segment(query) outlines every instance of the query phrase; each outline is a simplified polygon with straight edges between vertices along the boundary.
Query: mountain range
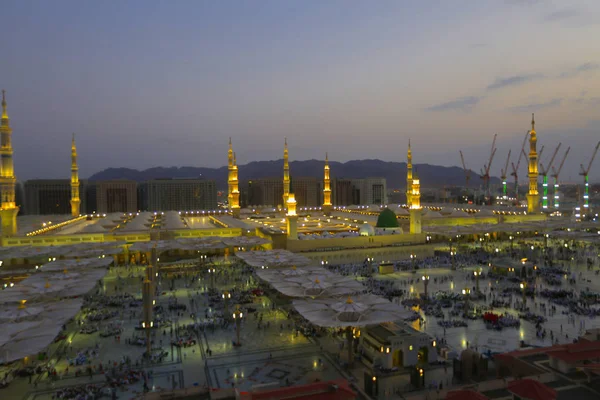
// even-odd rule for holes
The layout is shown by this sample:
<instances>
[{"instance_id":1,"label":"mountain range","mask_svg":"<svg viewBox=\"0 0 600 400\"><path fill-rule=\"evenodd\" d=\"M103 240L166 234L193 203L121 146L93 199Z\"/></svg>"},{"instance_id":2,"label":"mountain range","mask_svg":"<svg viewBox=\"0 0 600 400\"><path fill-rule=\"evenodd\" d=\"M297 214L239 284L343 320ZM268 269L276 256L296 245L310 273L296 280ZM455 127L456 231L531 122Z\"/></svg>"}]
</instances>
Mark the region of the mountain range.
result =
<instances>
[{"instance_id":1,"label":"mountain range","mask_svg":"<svg viewBox=\"0 0 600 400\"><path fill-rule=\"evenodd\" d=\"M104 180L127 179L139 182L155 179L184 178L197 178L214 179L219 189L227 187L228 170L226 166L214 168L183 166L185 167L155 167L143 170L139 170L127 168L109 168L92 175L88 180ZM387 162L375 159L354 160L343 163L330 161L331 178L357 178L380 177L386 178L388 188L401 188L406 187L406 172L407 164L403 162ZM465 175L463 169L459 167L449 167L426 164L413 164L413 169L421 181L422 187L465 186ZM269 161L256 161L243 165L239 165L239 182L244 182L250 179L269 178L283 176L283 159ZM290 161L290 176L323 178L324 161L312 159L303 161ZM479 186L482 182L477 173L471 171L471 177L469 186ZM500 179L492 177L489 183L494 184L501 183Z\"/></svg>"}]
</instances>

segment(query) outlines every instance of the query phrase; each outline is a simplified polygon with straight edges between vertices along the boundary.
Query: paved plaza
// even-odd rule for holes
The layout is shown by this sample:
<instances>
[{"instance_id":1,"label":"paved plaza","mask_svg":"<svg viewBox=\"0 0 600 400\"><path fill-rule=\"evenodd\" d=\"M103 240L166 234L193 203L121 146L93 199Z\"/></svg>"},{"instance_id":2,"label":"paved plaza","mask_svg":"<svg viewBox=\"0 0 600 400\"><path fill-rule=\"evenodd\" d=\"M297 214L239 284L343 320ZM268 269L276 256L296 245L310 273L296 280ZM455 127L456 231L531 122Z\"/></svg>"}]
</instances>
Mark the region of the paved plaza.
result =
<instances>
[{"instance_id":1,"label":"paved plaza","mask_svg":"<svg viewBox=\"0 0 600 400\"><path fill-rule=\"evenodd\" d=\"M249 303L241 304L245 314L239 328L240 347L236 345L238 332L235 322L229 317L237 305L214 301L222 293L256 289L257 281L248 268L241 265L218 265L221 269L214 278L199 269L178 274L171 271L160 275L157 305L163 309L162 317L167 321L159 328L153 330L152 354L163 354L162 360L149 361L143 357L146 347L130 343L144 338L144 332L136 329L140 322L142 307L133 305L115 308L114 316L96 323L87 322L85 313L80 313L65 329L59 340L48 348L48 364L51 368L33 376L17 378L1 393L11 399L51 399L61 390L90 384L103 385L109 372L118 375L120 371L143 371L144 375L129 376L113 396L120 399L136 398L146 390L159 391L188 387L237 388L245 391L255 387L276 387L343 378L349 378L359 387L364 387L363 378L367 368L358 361L349 371L343 337L337 335L305 336L289 316L290 304L277 299L276 305L269 294L256 293ZM469 320L467 327L441 327L438 323L441 317L429 316L419 309L421 319L406 323L444 343L457 353L469 347L484 353L510 352L524 344L531 346L548 346L553 343L570 343L585 330L600 326L600 320L564 313L565 307L558 306L552 315L550 300L537 296L526 300L530 312L546 316L549 320L542 326L553 336L539 337L535 324L522 320L519 327L508 327L499 331L488 328L482 319ZM424 291L423 274L429 275L428 294L433 297L437 292L460 294L463 289L475 287L472 271L481 269L485 277L489 271L488 265L463 265L457 271L433 266L415 271L399 271L386 275L375 274L375 280L392 282L390 288L403 290L403 295L392 300L398 303L418 297ZM143 267L114 266L98 288L99 294L109 296L128 293L140 299ZM560 288L573 289L576 293L589 290L600 293L600 283L594 269L573 261L568 263L569 275L565 274ZM481 278L480 289L488 299L472 300L473 307L488 307L499 286L495 280ZM445 387L452 386L451 370L432 366L428 373L428 382L443 383ZM518 319L521 297L517 294L508 298L509 306L494 308L494 313L511 315ZM121 333L103 337L99 334L109 325L122 327ZM398 377L397 388L401 390L409 385L408 375ZM171 340L195 341L188 347L172 346ZM544 288L544 280L540 276L533 282L539 290ZM83 332L91 325L98 325L99 330L89 333ZM356 275L355 279L368 283L367 279ZM168 308L175 303L181 308L174 310ZM444 320L453 318L444 310ZM569 279L576 275L575 284Z\"/></svg>"}]
</instances>

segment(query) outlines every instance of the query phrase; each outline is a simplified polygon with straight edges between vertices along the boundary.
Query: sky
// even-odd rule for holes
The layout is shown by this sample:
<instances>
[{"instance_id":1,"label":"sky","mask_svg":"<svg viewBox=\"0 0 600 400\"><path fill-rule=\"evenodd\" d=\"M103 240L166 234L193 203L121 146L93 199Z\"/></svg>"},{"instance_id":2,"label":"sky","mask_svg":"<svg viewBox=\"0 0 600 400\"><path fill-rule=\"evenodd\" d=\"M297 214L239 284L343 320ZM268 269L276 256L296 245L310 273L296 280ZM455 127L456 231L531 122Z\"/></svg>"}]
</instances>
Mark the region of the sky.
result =
<instances>
[{"instance_id":1,"label":"sky","mask_svg":"<svg viewBox=\"0 0 600 400\"><path fill-rule=\"evenodd\" d=\"M499 176L509 149L516 155L535 111L539 147L546 145L545 156L560 142L572 148L561 174L565 180L578 180L579 163L587 163L600 136L600 2L596 0L438 0L409 1L307 0L200 0L157 1L3 0L0 18L0 86L7 91L8 112L11 119L17 179L69 178L71 134L76 133L82 179L108 167L198 166L215 167L226 165L228 137L232 137L239 164L281 158L284 138L288 138L291 160L322 159L327 151L330 160L375 159L404 162L409 138L412 144L414 163L460 165L459 150L463 150L467 166L477 171L487 162L494 133L498 135L496 153L490 174ZM600 156L592 168L590 180L600 180Z\"/></svg>"}]
</instances>

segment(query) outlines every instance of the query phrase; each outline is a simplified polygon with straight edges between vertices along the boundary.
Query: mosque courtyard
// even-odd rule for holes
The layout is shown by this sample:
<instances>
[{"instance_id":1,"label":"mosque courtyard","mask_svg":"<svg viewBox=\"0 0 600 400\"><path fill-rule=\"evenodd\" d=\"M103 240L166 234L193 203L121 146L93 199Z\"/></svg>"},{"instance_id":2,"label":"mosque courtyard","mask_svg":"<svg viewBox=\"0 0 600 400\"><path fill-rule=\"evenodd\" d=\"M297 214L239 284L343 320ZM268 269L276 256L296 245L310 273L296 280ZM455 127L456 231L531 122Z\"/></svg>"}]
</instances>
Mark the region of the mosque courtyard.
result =
<instances>
[{"instance_id":1,"label":"mosque courtyard","mask_svg":"<svg viewBox=\"0 0 600 400\"><path fill-rule=\"evenodd\" d=\"M195 389L207 396L208 389L236 388L245 391L260 387L276 387L345 378L364 388L364 375L369 369L359 361L349 367L344 337L335 329L307 329L310 325L293 311L291 302L258 277L253 267L234 256L228 259L209 260L194 266L172 262L160 273L156 311L160 326L152 331L152 361L145 357L144 331L139 329L142 308L139 303L144 267L112 266L80 313L66 325L55 343L48 348L46 360L32 361L28 367L37 364L44 367L31 375L15 378L1 393L11 399L75 398L75 390L91 385L109 398L139 398L146 392L158 392L182 388ZM529 277L528 285L536 287L536 296L526 296L528 312L548 319L540 325L546 333L542 338L540 326L521 318L522 297L519 292L501 296L502 289L514 286L513 282L489 275L497 247L500 253L511 252L513 243L499 242L487 250L457 258L455 271L443 257L399 262L392 274L378 274L377 263L327 265L330 272L346 276L363 284L366 291L385 296L393 292L392 301L407 312L416 311L418 319L395 321L426 333L457 355L465 349L472 348L483 354L503 353L525 346L548 346L555 343L569 343L587 330L600 327L600 321L589 316L569 313L567 309L538 294L548 287L543 275ZM469 299L469 307L512 317L519 322L518 326L492 330L482 318L468 319L452 314L456 307L429 309L439 296L453 296L461 301L465 287L475 291L474 270L482 273L479 283L482 297ZM573 291L578 297L583 293L600 293L597 258L589 266L585 251L572 259L557 262L566 272L554 287ZM443 384L445 388L461 385L452 379L452 365L446 360L444 369L439 365L430 365L426 383ZM431 303L412 304L425 292L423 276L428 276L428 293ZM114 393L105 385L108 375L120 379ZM239 328L229 315L236 312L238 303L243 314ZM520 253L515 256L533 255L528 243L516 247ZM398 375L398 389L409 387L408 375ZM445 326L443 321L463 320L466 326ZM112 299L118 306L106 306L105 299ZM221 298L228 293L234 294L230 302ZM8 372L7 367L0 367L0 375ZM503 302L501 306L492 306L494 300ZM212 274L206 272L215 266L217 272ZM365 268L373 273L363 277ZM558 248L562 242L548 244ZM483 262L482 253L490 257Z\"/></svg>"}]
</instances>

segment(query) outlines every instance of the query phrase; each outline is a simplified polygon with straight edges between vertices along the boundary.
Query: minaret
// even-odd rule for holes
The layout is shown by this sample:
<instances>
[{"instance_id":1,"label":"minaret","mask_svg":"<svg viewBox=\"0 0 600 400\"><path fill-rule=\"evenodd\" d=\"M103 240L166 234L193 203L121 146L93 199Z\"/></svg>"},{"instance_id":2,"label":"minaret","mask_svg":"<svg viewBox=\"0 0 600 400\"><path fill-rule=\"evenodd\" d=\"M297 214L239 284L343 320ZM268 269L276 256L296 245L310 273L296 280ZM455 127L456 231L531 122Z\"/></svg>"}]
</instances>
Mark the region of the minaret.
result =
<instances>
[{"instance_id":1,"label":"minaret","mask_svg":"<svg viewBox=\"0 0 600 400\"><path fill-rule=\"evenodd\" d=\"M298 239L297 230L297 222L298 216L296 212L297 203L292 189L288 194L288 197L286 203L287 211L286 215L287 225L287 235L288 239L294 240Z\"/></svg>"},{"instance_id":2,"label":"minaret","mask_svg":"<svg viewBox=\"0 0 600 400\"><path fill-rule=\"evenodd\" d=\"M2 236L14 236L17 232L17 222L16 218L19 210L15 202L15 190L16 178L14 174L12 139L12 130L10 127L9 118L7 112L7 105L5 97L5 91L2 89L2 114L0 122L0 187L1 201L0 214L2 230Z\"/></svg>"},{"instance_id":3,"label":"minaret","mask_svg":"<svg viewBox=\"0 0 600 400\"><path fill-rule=\"evenodd\" d=\"M410 138L409 140L407 154L407 168L406 187L407 185L406 193L407 203L410 208L411 206L411 202L412 186L413 178L412 155L411 147L410 142Z\"/></svg>"},{"instance_id":4,"label":"minaret","mask_svg":"<svg viewBox=\"0 0 600 400\"><path fill-rule=\"evenodd\" d=\"M328 215L331 213L332 207L331 198L330 175L330 169L328 161L328 155L326 152L326 156L324 170L323 198L323 212Z\"/></svg>"},{"instance_id":5,"label":"minaret","mask_svg":"<svg viewBox=\"0 0 600 400\"><path fill-rule=\"evenodd\" d=\"M239 186L238 173L238 169L236 157L236 153L233 153L232 179L231 186L231 201L230 206L232 213L234 217L239 217L240 213L240 206L239 201L240 197Z\"/></svg>"},{"instance_id":6,"label":"minaret","mask_svg":"<svg viewBox=\"0 0 600 400\"><path fill-rule=\"evenodd\" d=\"M539 210L538 174L538 157L536 149L537 143L537 135L535 129L535 125L534 114L532 114L530 137L530 146L528 170L529 186L529 191L527 195L528 211L530 213L537 213Z\"/></svg>"},{"instance_id":7,"label":"minaret","mask_svg":"<svg viewBox=\"0 0 600 400\"><path fill-rule=\"evenodd\" d=\"M421 234L422 218L422 208L420 202L420 180L416 176L411 183L411 202L409 211L410 215L410 234Z\"/></svg>"},{"instance_id":8,"label":"minaret","mask_svg":"<svg viewBox=\"0 0 600 400\"><path fill-rule=\"evenodd\" d=\"M290 190L290 182L288 153L287 138L285 138L284 151L283 162L284 162L283 191L283 207L285 208L287 205L287 201L289 196Z\"/></svg>"},{"instance_id":9,"label":"minaret","mask_svg":"<svg viewBox=\"0 0 600 400\"><path fill-rule=\"evenodd\" d=\"M228 161L228 206L231 210L232 201L233 169L233 153L231 137L229 139Z\"/></svg>"},{"instance_id":10,"label":"minaret","mask_svg":"<svg viewBox=\"0 0 600 400\"><path fill-rule=\"evenodd\" d=\"M70 199L72 217L76 218L80 216L80 184L78 174L77 155L77 151L75 141L75 135L74 132L72 138L71 155L71 159L72 163L71 168L71 201Z\"/></svg>"}]
</instances>

